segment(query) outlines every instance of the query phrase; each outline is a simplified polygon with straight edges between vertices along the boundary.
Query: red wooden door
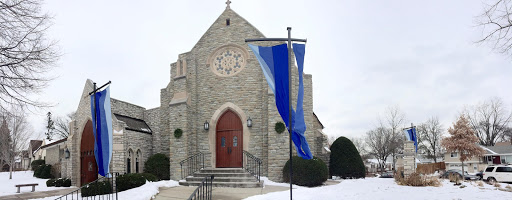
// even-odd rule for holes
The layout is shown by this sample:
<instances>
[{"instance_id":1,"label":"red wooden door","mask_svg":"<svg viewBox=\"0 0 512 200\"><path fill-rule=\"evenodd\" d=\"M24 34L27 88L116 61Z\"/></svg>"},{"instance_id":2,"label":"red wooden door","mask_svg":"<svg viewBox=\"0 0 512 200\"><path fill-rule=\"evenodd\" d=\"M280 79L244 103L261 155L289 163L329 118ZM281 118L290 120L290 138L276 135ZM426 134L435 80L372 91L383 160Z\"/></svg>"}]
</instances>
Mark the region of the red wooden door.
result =
<instances>
[{"instance_id":1,"label":"red wooden door","mask_svg":"<svg viewBox=\"0 0 512 200\"><path fill-rule=\"evenodd\" d=\"M221 116L217 123L216 130L216 167L220 168L235 167L242 167L243 134L243 130L242 123L240 119L236 114L229 110Z\"/></svg>"},{"instance_id":2,"label":"red wooden door","mask_svg":"<svg viewBox=\"0 0 512 200\"><path fill-rule=\"evenodd\" d=\"M81 165L80 163L81 169L81 185L83 185L93 181L98 178L98 171L96 162L94 154L94 139L92 123L91 121L88 121L85 126L82 135L81 142L80 157Z\"/></svg>"}]
</instances>

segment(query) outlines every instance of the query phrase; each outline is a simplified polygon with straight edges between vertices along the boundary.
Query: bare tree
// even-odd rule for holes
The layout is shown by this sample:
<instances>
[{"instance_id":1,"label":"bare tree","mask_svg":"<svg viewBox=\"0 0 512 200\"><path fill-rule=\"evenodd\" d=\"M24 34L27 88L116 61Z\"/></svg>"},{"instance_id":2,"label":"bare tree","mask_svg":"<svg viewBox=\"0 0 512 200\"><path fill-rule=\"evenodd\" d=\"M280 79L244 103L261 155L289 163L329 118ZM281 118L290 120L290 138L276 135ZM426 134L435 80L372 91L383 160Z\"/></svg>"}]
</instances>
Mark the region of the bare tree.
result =
<instances>
[{"instance_id":1,"label":"bare tree","mask_svg":"<svg viewBox=\"0 0 512 200\"><path fill-rule=\"evenodd\" d=\"M2 155L3 159L8 163L10 167L9 171L10 171L9 179L12 179L12 173L16 158L17 154L27 147L28 138L29 140L30 129L29 125L26 119L25 112L17 107L13 107L8 113L4 109L2 113L4 116L4 121L7 127L4 129L2 124L2 133L6 129L9 133L9 139L6 143L4 140L4 144L7 144Z\"/></svg>"},{"instance_id":2,"label":"bare tree","mask_svg":"<svg viewBox=\"0 0 512 200\"><path fill-rule=\"evenodd\" d=\"M497 141L503 138L505 133L508 129L512 118L512 112L508 110L501 99L495 97L475 106L470 107L466 109L463 113L467 116L470 124L479 140L479 144L486 146L494 146Z\"/></svg>"},{"instance_id":3,"label":"bare tree","mask_svg":"<svg viewBox=\"0 0 512 200\"><path fill-rule=\"evenodd\" d=\"M489 43L493 49L503 54L510 55L510 50L512 47L512 36L510 32L512 27L512 17L511 19L512 7L511 0L495 0L490 4L485 4L483 13L477 17L476 26L480 27L482 31L482 38L476 42L479 43Z\"/></svg>"},{"instance_id":4,"label":"bare tree","mask_svg":"<svg viewBox=\"0 0 512 200\"><path fill-rule=\"evenodd\" d=\"M46 138L49 140L60 138L66 138L68 137L70 133L69 124L73 118L74 116L74 112L72 112L68 114L64 117L58 116L53 119L52 118L52 113L48 111L47 115L46 126L47 132L45 132Z\"/></svg>"},{"instance_id":5,"label":"bare tree","mask_svg":"<svg viewBox=\"0 0 512 200\"><path fill-rule=\"evenodd\" d=\"M391 139L392 139L389 143L389 147L391 151L391 154L393 162L393 169L396 169L396 155L401 153L403 150L403 146L404 136L402 133L402 128L404 125L405 118L405 114L402 112L398 106L392 106L387 108L386 113L384 120L379 119L380 126L388 129L391 133Z\"/></svg>"},{"instance_id":6,"label":"bare tree","mask_svg":"<svg viewBox=\"0 0 512 200\"><path fill-rule=\"evenodd\" d=\"M430 119L418 126L418 148L426 152L428 158L433 159L437 164L437 158L442 157L441 151L442 151L441 141L441 137L444 131L437 117L431 117Z\"/></svg>"},{"instance_id":7,"label":"bare tree","mask_svg":"<svg viewBox=\"0 0 512 200\"><path fill-rule=\"evenodd\" d=\"M365 160L369 159L369 154L366 143L365 142L363 138L358 137L357 138L353 138L349 139L351 140L358 151L363 161L367 161Z\"/></svg>"},{"instance_id":8,"label":"bare tree","mask_svg":"<svg viewBox=\"0 0 512 200\"><path fill-rule=\"evenodd\" d=\"M366 133L365 142L369 149L369 153L374 156L378 161L382 171L383 171L386 163L387 158L392 154L393 150L391 143L393 143L395 139L393 135L391 130L384 127L379 127L369 131Z\"/></svg>"},{"instance_id":9,"label":"bare tree","mask_svg":"<svg viewBox=\"0 0 512 200\"><path fill-rule=\"evenodd\" d=\"M42 0L0 0L0 107L6 109L11 105L22 107L31 106L39 107L47 105L31 98L32 95L37 93L48 84L51 78L47 76L47 72L53 67L60 55L56 49L56 42L48 40L45 33L50 26L50 15L41 12L41 8Z\"/></svg>"},{"instance_id":10,"label":"bare tree","mask_svg":"<svg viewBox=\"0 0 512 200\"><path fill-rule=\"evenodd\" d=\"M474 130L470 126L469 122L464 115L461 115L456 123L453 123L453 127L449 127L448 131L451 136L443 139L442 142L442 146L444 146L448 152L457 152L459 155L459 159L462 164L462 177L464 177L464 161L470 160L472 158L477 156L481 156L485 152L478 144L477 146L478 139L475 135Z\"/></svg>"}]
</instances>

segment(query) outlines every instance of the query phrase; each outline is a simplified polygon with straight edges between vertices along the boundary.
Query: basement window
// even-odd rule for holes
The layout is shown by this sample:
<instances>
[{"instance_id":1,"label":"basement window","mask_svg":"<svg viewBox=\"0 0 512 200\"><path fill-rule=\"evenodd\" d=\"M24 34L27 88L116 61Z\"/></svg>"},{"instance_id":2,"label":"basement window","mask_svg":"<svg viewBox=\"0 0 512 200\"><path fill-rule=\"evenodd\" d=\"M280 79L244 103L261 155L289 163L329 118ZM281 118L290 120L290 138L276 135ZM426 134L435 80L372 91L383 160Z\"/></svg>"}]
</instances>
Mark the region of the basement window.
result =
<instances>
[{"instance_id":1,"label":"basement window","mask_svg":"<svg viewBox=\"0 0 512 200\"><path fill-rule=\"evenodd\" d=\"M226 26L230 26L230 19L228 17L226 20Z\"/></svg>"}]
</instances>

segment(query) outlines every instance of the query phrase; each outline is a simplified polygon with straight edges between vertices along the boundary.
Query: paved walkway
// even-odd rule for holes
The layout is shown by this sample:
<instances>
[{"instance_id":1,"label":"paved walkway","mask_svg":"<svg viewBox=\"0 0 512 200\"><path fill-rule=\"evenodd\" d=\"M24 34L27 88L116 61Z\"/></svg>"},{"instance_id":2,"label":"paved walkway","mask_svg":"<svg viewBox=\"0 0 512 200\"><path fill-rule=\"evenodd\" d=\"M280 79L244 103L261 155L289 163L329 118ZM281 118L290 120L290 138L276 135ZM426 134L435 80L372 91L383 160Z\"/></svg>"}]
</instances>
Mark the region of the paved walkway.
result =
<instances>
[{"instance_id":1,"label":"paved walkway","mask_svg":"<svg viewBox=\"0 0 512 200\"><path fill-rule=\"evenodd\" d=\"M214 187L212 192L213 200L238 200L257 195L289 190L289 187L277 186L270 186L268 185L263 188L234 188ZM197 186L176 186L178 187L164 188L159 188L159 194L157 194L155 200L180 200L187 199L193 193ZM325 185L333 185L338 184L341 182L329 180L325 182Z\"/></svg>"},{"instance_id":2,"label":"paved walkway","mask_svg":"<svg viewBox=\"0 0 512 200\"><path fill-rule=\"evenodd\" d=\"M284 191L289 189L288 187L274 186L265 186L265 188L234 188L214 187L212 193L214 194L212 195L214 200L238 200L246 198L251 196L273 192ZM179 187L163 188L159 188L160 192L156 196L155 200L180 200L187 199L197 187L193 186L189 187L190 186L177 186Z\"/></svg>"},{"instance_id":3,"label":"paved walkway","mask_svg":"<svg viewBox=\"0 0 512 200\"><path fill-rule=\"evenodd\" d=\"M77 189L78 188L65 188L67 189L52 190L48 191L32 192L25 192L13 195L5 196L0 196L0 200L22 200L38 198L43 198L47 197L63 195L73 191ZM36 189L37 191L37 186Z\"/></svg>"}]
</instances>

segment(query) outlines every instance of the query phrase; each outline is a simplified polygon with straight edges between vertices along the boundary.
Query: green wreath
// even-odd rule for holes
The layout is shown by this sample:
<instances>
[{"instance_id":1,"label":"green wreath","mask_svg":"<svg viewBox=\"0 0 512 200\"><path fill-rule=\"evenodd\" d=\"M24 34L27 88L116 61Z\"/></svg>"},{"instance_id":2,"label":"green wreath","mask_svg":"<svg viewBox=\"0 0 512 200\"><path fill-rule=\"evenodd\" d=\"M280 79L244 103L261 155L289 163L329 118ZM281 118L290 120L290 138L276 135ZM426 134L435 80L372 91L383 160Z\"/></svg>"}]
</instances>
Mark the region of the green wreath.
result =
<instances>
[{"instance_id":1,"label":"green wreath","mask_svg":"<svg viewBox=\"0 0 512 200\"><path fill-rule=\"evenodd\" d=\"M284 124L285 123L279 122L278 121L275 125L275 131L280 134L280 133L284 132L286 128Z\"/></svg>"},{"instance_id":2,"label":"green wreath","mask_svg":"<svg viewBox=\"0 0 512 200\"><path fill-rule=\"evenodd\" d=\"M174 134L175 138L180 138L182 136L183 132L180 128L176 128L178 129L175 129Z\"/></svg>"}]
</instances>

